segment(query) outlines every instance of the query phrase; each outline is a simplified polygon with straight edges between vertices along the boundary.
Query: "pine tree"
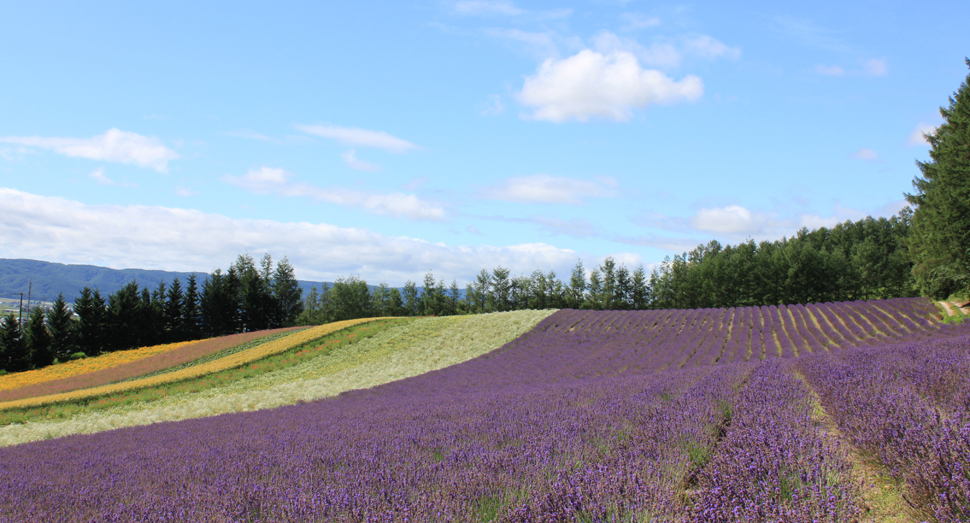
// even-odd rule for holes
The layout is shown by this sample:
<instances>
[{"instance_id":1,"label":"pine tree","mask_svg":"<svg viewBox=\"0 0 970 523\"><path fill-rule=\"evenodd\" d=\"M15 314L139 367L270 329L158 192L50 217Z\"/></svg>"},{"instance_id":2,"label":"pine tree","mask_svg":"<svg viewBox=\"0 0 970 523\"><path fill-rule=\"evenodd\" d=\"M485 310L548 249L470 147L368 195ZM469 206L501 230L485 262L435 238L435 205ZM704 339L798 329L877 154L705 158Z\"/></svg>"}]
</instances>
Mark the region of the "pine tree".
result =
<instances>
[{"instance_id":1,"label":"pine tree","mask_svg":"<svg viewBox=\"0 0 970 523\"><path fill-rule=\"evenodd\" d=\"M168 341L173 342L182 341L187 339L185 329L184 311L185 307L185 296L182 290L180 280L176 276L168 289L163 306L164 327L167 334Z\"/></svg>"},{"instance_id":2,"label":"pine tree","mask_svg":"<svg viewBox=\"0 0 970 523\"><path fill-rule=\"evenodd\" d=\"M907 201L915 207L910 229L909 252L914 265L913 272L917 283L923 293L936 298L944 298L953 293L970 293L970 74L950 100L949 107L940 109L944 122L935 131L924 135L931 146L929 162L916 161L923 177L914 178L915 194L906 194ZM965 61L970 68L970 58Z\"/></svg>"},{"instance_id":3,"label":"pine tree","mask_svg":"<svg viewBox=\"0 0 970 523\"><path fill-rule=\"evenodd\" d=\"M298 316L303 311L302 291L295 276L295 272L285 256L278 264L272 279L272 294L276 304L276 322L275 327L285 327L294 325Z\"/></svg>"},{"instance_id":4,"label":"pine tree","mask_svg":"<svg viewBox=\"0 0 970 523\"><path fill-rule=\"evenodd\" d=\"M107 323L107 313L105 305L105 301L98 290L92 291L88 286L81 290L81 296L75 300L74 311L80 318L74 325L77 345L80 350L89 356L94 356L105 350Z\"/></svg>"},{"instance_id":5,"label":"pine tree","mask_svg":"<svg viewBox=\"0 0 970 523\"><path fill-rule=\"evenodd\" d=\"M18 372L30 369L31 359L29 350L18 320L11 314L7 314L0 325L0 365L6 370L10 372Z\"/></svg>"},{"instance_id":6,"label":"pine tree","mask_svg":"<svg viewBox=\"0 0 970 523\"><path fill-rule=\"evenodd\" d=\"M52 343L52 339L45 324L45 311L40 307L35 307L30 312L26 332L26 341L27 343L32 365L35 368L45 367L53 364L55 357L51 347Z\"/></svg>"},{"instance_id":7,"label":"pine tree","mask_svg":"<svg viewBox=\"0 0 970 523\"><path fill-rule=\"evenodd\" d=\"M188 277L186 290L184 298L182 331L187 339L192 340L198 339L203 336L201 331L202 327L199 290L198 287L196 274L194 273Z\"/></svg>"},{"instance_id":8,"label":"pine tree","mask_svg":"<svg viewBox=\"0 0 970 523\"><path fill-rule=\"evenodd\" d=\"M63 294L60 294L53 304L47 315L47 322L48 330L51 335L51 349L56 359L61 362L67 361L72 353L76 350L75 341L72 330L72 312L67 308Z\"/></svg>"}]
</instances>

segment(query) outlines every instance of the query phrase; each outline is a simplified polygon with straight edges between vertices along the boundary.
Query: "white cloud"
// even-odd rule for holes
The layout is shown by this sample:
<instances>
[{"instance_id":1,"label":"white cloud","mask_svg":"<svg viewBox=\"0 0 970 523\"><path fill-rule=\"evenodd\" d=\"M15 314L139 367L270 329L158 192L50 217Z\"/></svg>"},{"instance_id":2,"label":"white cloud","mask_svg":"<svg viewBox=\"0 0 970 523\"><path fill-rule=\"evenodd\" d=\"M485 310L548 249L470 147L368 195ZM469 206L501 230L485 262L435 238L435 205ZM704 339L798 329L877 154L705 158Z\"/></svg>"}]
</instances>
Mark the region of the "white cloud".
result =
<instances>
[{"instance_id":1,"label":"white cloud","mask_svg":"<svg viewBox=\"0 0 970 523\"><path fill-rule=\"evenodd\" d=\"M910 146L918 146L916 145L928 146L929 144L924 137L924 134L931 134L935 132L937 128L935 125L923 122L919 122L910 134L907 140L907 145Z\"/></svg>"},{"instance_id":2,"label":"white cloud","mask_svg":"<svg viewBox=\"0 0 970 523\"><path fill-rule=\"evenodd\" d=\"M639 43L634 39L621 37L607 30L596 35L592 40L593 48L601 54L606 55L622 52L633 54L642 62L647 65L665 68L671 68L679 66L683 59L683 53L675 46L667 42L655 42L648 47Z\"/></svg>"},{"instance_id":3,"label":"white cloud","mask_svg":"<svg viewBox=\"0 0 970 523\"><path fill-rule=\"evenodd\" d=\"M459 0L453 5L453 9L457 13L465 15L500 15L513 16L523 14L525 11L515 6L512 2L504 1L463 0L462 0Z\"/></svg>"},{"instance_id":4,"label":"white cloud","mask_svg":"<svg viewBox=\"0 0 970 523\"><path fill-rule=\"evenodd\" d=\"M616 182L608 177L596 181L552 176L545 174L537 174L528 176L509 178L494 186L485 189L482 194L487 198L513 202L555 204L582 205L585 198L594 197L608 197L613 195Z\"/></svg>"},{"instance_id":5,"label":"white cloud","mask_svg":"<svg viewBox=\"0 0 970 523\"><path fill-rule=\"evenodd\" d=\"M863 63L863 73L874 76L885 76L888 72L888 68L886 58L881 59L872 59L868 60Z\"/></svg>"},{"instance_id":6,"label":"white cloud","mask_svg":"<svg viewBox=\"0 0 970 523\"><path fill-rule=\"evenodd\" d=\"M89 205L68 199L35 195L8 188L0 188L0 215L6 216L0 223L0 257L41 259L55 262L103 265L116 268L135 267L149 269L209 272L218 267L225 268L241 253L270 253L277 258L288 257L300 279L331 281L339 277L355 274L375 284L383 280L397 287L409 279L418 282L429 269L447 280L471 281L482 268L507 267L515 274L527 274L538 268L567 273L579 257L576 252L542 243L500 246L453 246L404 237L390 237L364 229L339 227L327 224L240 219L188 209L149 206Z\"/></svg>"},{"instance_id":7,"label":"white cloud","mask_svg":"<svg viewBox=\"0 0 970 523\"><path fill-rule=\"evenodd\" d=\"M885 76L888 72L888 68L886 59L871 59L863 62L861 68L847 71L843 67L836 65L831 66L821 65L816 65L815 70L818 74L830 76L858 75L879 76Z\"/></svg>"},{"instance_id":8,"label":"white cloud","mask_svg":"<svg viewBox=\"0 0 970 523\"><path fill-rule=\"evenodd\" d=\"M701 78L689 75L678 82L658 71L642 69L635 55L623 51L605 55L588 49L563 60L546 59L533 77L526 77L522 90L515 96L521 104L535 109L527 118L560 122L570 119L586 121L591 117L599 117L622 121L630 118L632 109L655 104L669 104L698 99L704 93Z\"/></svg>"},{"instance_id":9,"label":"white cloud","mask_svg":"<svg viewBox=\"0 0 970 523\"><path fill-rule=\"evenodd\" d=\"M843 68L839 66L833 66L817 65L815 69L818 74L833 76L842 76L845 72Z\"/></svg>"},{"instance_id":10,"label":"white cloud","mask_svg":"<svg viewBox=\"0 0 970 523\"><path fill-rule=\"evenodd\" d=\"M684 42L684 48L687 53L691 55L706 59L727 58L733 60L739 59L741 55L741 49L734 47L730 47L714 38L707 35L695 35L687 38Z\"/></svg>"},{"instance_id":11,"label":"white cloud","mask_svg":"<svg viewBox=\"0 0 970 523\"><path fill-rule=\"evenodd\" d=\"M180 158L178 153L162 144L157 138L111 128L106 133L90 138L43 137L34 136L24 137L0 137L0 143L12 143L37 148L53 150L57 154L94 160L131 164L152 168L159 172L167 172L169 161Z\"/></svg>"},{"instance_id":12,"label":"white cloud","mask_svg":"<svg viewBox=\"0 0 970 523\"><path fill-rule=\"evenodd\" d=\"M193 190L185 187L180 186L175 189L175 194L181 197L191 197L199 195L199 192Z\"/></svg>"},{"instance_id":13,"label":"white cloud","mask_svg":"<svg viewBox=\"0 0 970 523\"><path fill-rule=\"evenodd\" d=\"M696 35L673 40L656 40L648 46L644 46L632 38L622 37L610 31L602 31L592 38L592 48L605 55L621 52L626 52L635 55L643 64L664 68L672 68L680 66L685 57L693 57L708 60L723 58L735 60L740 58L742 51L738 48L730 47L716 39L707 35Z\"/></svg>"},{"instance_id":14,"label":"white cloud","mask_svg":"<svg viewBox=\"0 0 970 523\"><path fill-rule=\"evenodd\" d=\"M296 129L312 135L335 140L344 145L379 148L394 153L403 153L420 149L420 147L413 143L382 131L376 131L357 128L342 127L330 125L295 125Z\"/></svg>"},{"instance_id":15,"label":"white cloud","mask_svg":"<svg viewBox=\"0 0 970 523\"><path fill-rule=\"evenodd\" d=\"M413 194L398 193L376 194L336 187L324 188L310 184L291 181L295 176L291 173L278 168L264 167L258 170L252 169L242 176L224 175L222 181L257 194L273 194L286 197L308 197L339 205L360 208L375 214L408 218L414 220L440 221L447 218L447 213L442 205L435 202L424 200Z\"/></svg>"},{"instance_id":16,"label":"white cloud","mask_svg":"<svg viewBox=\"0 0 970 523\"><path fill-rule=\"evenodd\" d=\"M623 29L630 31L659 26L661 22L658 17L653 17L637 13L622 13L621 18L624 22Z\"/></svg>"},{"instance_id":17,"label":"white cloud","mask_svg":"<svg viewBox=\"0 0 970 523\"><path fill-rule=\"evenodd\" d=\"M487 102L479 106L479 114L483 116L492 116L504 113L505 108L500 95L490 95Z\"/></svg>"},{"instance_id":18,"label":"white cloud","mask_svg":"<svg viewBox=\"0 0 970 523\"><path fill-rule=\"evenodd\" d=\"M103 169L99 168L89 174L89 178L90 177L100 184L103 185L113 186L117 184L104 175Z\"/></svg>"},{"instance_id":19,"label":"white cloud","mask_svg":"<svg viewBox=\"0 0 970 523\"><path fill-rule=\"evenodd\" d=\"M341 157L347 165L353 169L364 172L375 172L382 169L379 165L369 162L357 159L355 149L350 149L341 154Z\"/></svg>"},{"instance_id":20,"label":"white cloud","mask_svg":"<svg viewBox=\"0 0 970 523\"><path fill-rule=\"evenodd\" d=\"M688 221L693 228L704 231L727 233L755 233L762 232L764 224L766 220L764 216L755 214L740 205L730 205L725 207L708 209L701 209Z\"/></svg>"},{"instance_id":21,"label":"white cloud","mask_svg":"<svg viewBox=\"0 0 970 523\"><path fill-rule=\"evenodd\" d=\"M878 154L874 149L868 148L863 147L854 152L850 154L850 157L854 159L871 162L875 162L879 160Z\"/></svg>"}]
</instances>

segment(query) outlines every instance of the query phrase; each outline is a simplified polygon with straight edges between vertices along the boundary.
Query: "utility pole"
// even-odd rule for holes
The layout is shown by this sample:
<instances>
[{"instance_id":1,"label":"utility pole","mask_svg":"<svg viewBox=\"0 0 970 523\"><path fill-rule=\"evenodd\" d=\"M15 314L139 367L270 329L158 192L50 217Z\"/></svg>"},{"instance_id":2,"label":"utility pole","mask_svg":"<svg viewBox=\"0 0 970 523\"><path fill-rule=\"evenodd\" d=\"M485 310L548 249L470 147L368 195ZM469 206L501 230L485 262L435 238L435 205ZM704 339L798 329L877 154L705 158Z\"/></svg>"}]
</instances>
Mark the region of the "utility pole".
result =
<instances>
[{"instance_id":1,"label":"utility pole","mask_svg":"<svg viewBox=\"0 0 970 523\"><path fill-rule=\"evenodd\" d=\"M21 291L20 296L20 302L18 312L18 326L22 326L22 322L23 300L23 294Z\"/></svg>"},{"instance_id":2,"label":"utility pole","mask_svg":"<svg viewBox=\"0 0 970 523\"><path fill-rule=\"evenodd\" d=\"M28 297L28 302L27 307L28 317L30 314L31 297L32 287L32 280L29 280Z\"/></svg>"}]
</instances>

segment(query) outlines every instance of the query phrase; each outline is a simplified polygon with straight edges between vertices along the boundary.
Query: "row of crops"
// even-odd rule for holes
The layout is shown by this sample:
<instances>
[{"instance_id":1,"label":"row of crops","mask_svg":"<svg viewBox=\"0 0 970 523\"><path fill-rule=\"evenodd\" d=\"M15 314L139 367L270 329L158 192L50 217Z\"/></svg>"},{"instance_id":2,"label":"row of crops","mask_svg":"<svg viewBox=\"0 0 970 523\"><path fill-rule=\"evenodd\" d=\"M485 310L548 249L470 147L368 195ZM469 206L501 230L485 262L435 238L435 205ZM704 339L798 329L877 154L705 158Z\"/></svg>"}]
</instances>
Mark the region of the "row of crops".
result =
<instances>
[{"instance_id":1,"label":"row of crops","mask_svg":"<svg viewBox=\"0 0 970 523\"><path fill-rule=\"evenodd\" d=\"M202 398L216 405L220 399L252 394L290 406L39 441L0 449L0 517L15 521L470 521L534 522L611 521L847 521L857 520L970 521L970 327L940 324L929 301L909 299L801 306L681 311L595 311L522 312L464 318L427 318L397 325L361 342L260 375L146 405L126 405L124 409L175 409ZM135 415L130 411L88 413L93 418Z\"/></svg>"}]
</instances>

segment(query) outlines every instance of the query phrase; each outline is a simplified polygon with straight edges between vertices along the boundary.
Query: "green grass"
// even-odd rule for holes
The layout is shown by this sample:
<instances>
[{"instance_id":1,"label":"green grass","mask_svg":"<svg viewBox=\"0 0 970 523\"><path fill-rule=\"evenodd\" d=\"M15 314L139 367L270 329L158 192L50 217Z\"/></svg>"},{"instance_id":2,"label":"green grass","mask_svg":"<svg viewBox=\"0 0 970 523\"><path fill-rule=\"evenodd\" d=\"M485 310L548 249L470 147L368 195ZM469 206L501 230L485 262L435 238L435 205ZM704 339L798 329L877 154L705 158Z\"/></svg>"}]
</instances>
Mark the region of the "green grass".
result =
<instances>
[{"instance_id":1,"label":"green grass","mask_svg":"<svg viewBox=\"0 0 970 523\"><path fill-rule=\"evenodd\" d=\"M336 349L375 335L393 327L412 321L408 318L394 318L374 321L343 329L321 338L251 364L201 377L140 390L114 394L61 404L21 409L13 409L0 412L0 426L33 421L67 419L76 415L141 402L148 402L176 394L197 392L288 367L307 360L328 354ZM263 344L268 340L264 338L243 345ZM226 351L237 352L244 349L235 347Z\"/></svg>"}]
</instances>

